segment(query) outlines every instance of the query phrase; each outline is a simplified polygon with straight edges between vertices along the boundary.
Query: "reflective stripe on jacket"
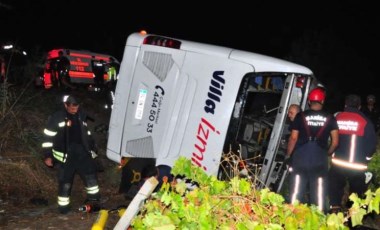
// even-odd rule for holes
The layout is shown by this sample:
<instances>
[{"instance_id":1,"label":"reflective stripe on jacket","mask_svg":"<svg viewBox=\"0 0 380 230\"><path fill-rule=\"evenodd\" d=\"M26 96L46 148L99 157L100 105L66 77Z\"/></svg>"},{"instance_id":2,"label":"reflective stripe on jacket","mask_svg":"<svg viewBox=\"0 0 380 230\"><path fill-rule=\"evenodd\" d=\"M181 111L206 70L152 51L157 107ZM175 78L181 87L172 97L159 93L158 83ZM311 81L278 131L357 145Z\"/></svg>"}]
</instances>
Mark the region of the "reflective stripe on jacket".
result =
<instances>
[{"instance_id":1,"label":"reflective stripe on jacket","mask_svg":"<svg viewBox=\"0 0 380 230\"><path fill-rule=\"evenodd\" d=\"M67 118L67 114L66 110L62 110L53 114L48 120L46 128L44 130L44 139L42 145L44 151L45 157L54 157L57 161L65 163L67 156L67 137L66 130L68 125L69 127L69 122ZM91 133L88 129L86 121L86 115L79 110L78 113L78 117L80 125L82 142L86 150L89 152L94 148L94 141L92 137Z\"/></svg>"}]
</instances>

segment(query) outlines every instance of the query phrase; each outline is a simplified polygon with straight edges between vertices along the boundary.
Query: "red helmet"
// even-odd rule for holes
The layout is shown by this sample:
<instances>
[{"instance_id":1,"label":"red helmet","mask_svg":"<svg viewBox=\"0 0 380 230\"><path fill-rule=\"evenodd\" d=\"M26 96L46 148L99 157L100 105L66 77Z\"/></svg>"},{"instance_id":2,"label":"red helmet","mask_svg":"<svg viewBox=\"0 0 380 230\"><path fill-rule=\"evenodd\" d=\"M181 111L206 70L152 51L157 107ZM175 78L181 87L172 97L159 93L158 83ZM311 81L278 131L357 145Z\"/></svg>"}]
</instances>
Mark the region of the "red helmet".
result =
<instances>
[{"instance_id":1,"label":"red helmet","mask_svg":"<svg viewBox=\"0 0 380 230\"><path fill-rule=\"evenodd\" d=\"M321 88L316 88L312 90L311 90L308 96L308 100L310 101L314 101L321 102L325 100L325 90Z\"/></svg>"}]
</instances>

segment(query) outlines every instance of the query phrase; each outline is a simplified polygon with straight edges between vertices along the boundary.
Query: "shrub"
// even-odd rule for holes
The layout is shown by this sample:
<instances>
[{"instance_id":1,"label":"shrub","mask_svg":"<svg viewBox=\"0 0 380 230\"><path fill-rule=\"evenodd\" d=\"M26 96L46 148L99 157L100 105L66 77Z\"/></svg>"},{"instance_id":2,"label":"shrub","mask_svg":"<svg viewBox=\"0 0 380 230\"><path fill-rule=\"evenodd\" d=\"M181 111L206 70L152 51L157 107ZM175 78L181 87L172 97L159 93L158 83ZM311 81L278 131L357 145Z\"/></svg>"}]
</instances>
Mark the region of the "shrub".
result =
<instances>
[{"instance_id":1,"label":"shrub","mask_svg":"<svg viewBox=\"0 0 380 230\"><path fill-rule=\"evenodd\" d=\"M259 229L348 229L346 221L350 218L353 226L361 224L364 215L373 212L379 213L380 189L374 193L367 191L367 199L359 199L354 193L349 198L355 203L347 214L341 213L326 215L319 211L315 205L309 206L301 203L287 204L282 196L266 189L256 190L246 178L235 177L228 181L217 180L215 176L209 176L200 168L193 165L190 160L180 157L171 171L175 177L183 177L180 181L165 182L159 191L146 201L139 214L134 219L131 226L135 229ZM196 187L188 190L188 184L185 180L190 180Z\"/></svg>"}]
</instances>

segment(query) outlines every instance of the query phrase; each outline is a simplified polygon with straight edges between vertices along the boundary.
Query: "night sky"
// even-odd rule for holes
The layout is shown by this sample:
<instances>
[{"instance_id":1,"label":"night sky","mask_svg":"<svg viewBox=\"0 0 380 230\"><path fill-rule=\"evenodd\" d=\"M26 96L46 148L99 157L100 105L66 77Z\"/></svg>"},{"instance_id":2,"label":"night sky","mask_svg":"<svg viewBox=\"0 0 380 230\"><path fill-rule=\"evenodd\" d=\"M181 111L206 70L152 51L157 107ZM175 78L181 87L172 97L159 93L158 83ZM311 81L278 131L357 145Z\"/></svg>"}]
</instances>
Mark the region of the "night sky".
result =
<instances>
[{"instance_id":1,"label":"night sky","mask_svg":"<svg viewBox=\"0 0 380 230\"><path fill-rule=\"evenodd\" d=\"M377 70L378 55L380 51L380 15L376 7L362 1L334 1L329 2L287 1L222 1L229 3L210 2L205 5L191 1L183 2L154 1L137 1L133 5L128 1L119 1L108 0L98 4L94 1L67 0L53 1L0 0L0 21L1 29L0 42L13 41L28 50L35 48L46 50L59 47L90 50L94 52L107 53L121 59L127 37L130 33L139 31L143 29L150 33L224 46L263 54L293 61L307 66L321 79L334 89L346 93L352 92L362 94L370 92L376 94L377 88L375 81Z\"/></svg>"}]
</instances>

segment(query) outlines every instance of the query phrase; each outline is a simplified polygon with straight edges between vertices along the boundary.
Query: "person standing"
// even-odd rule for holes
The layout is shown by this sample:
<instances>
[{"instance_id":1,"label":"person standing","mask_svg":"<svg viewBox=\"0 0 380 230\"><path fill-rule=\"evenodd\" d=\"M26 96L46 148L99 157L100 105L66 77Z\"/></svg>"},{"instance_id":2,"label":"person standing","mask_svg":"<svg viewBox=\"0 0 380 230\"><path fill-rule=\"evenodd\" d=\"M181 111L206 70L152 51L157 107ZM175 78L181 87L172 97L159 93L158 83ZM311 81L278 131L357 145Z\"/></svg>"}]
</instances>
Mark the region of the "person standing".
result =
<instances>
[{"instance_id":1,"label":"person standing","mask_svg":"<svg viewBox=\"0 0 380 230\"><path fill-rule=\"evenodd\" d=\"M366 105L361 108L362 113L366 115L372 122L374 126L376 133L379 129L380 125L380 113L377 107L376 106L376 97L373 95L371 94L367 96L366 101L367 102Z\"/></svg>"},{"instance_id":2,"label":"person standing","mask_svg":"<svg viewBox=\"0 0 380 230\"><path fill-rule=\"evenodd\" d=\"M338 126L336 120L333 115L323 111L323 106L325 99L325 91L321 88L315 88L308 94L308 101L310 109L298 113L290 126L291 132L288 143L287 152L287 159L292 158L292 172L290 178L290 199L292 204L297 200L302 203L306 203L305 197L306 191L310 191L310 199L308 203L318 206L318 209L325 212L327 208L325 203L328 167L328 156L333 153L338 144ZM329 137L331 137L331 141L329 145Z\"/></svg>"},{"instance_id":3,"label":"person standing","mask_svg":"<svg viewBox=\"0 0 380 230\"><path fill-rule=\"evenodd\" d=\"M58 58L53 59L49 60L49 64L47 65L46 66L47 69L45 70L48 72L50 72L50 78L52 86L53 87L55 88L60 86L58 80L59 82L58 64Z\"/></svg>"},{"instance_id":4,"label":"person standing","mask_svg":"<svg viewBox=\"0 0 380 230\"><path fill-rule=\"evenodd\" d=\"M72 186L75 173L78 173L83 181L86 189L87 195L86 203L99 202L100 198L99 186L98 185L96 163L94 159L96 157L95 148L95 143L87 126L86 119L86 115L80 108L78 99L71 94L64 99L64 109L56 112L49 117L46 128L44 130L44 141L42 147L44 151L44 163L49 167L53 167L56 162L58 169L58 209L60 213L65 214L70 211L70 199Z\"/></svg>"},{"instance_id":5,"label":"person standing","mask_svg":"<svg viewBox=\"0 0 380 230\"><path fill-rule=\"evenodd\" d=\"M289 139L291 130L290 129L290 125L294 120L296 116L300 111L301 110L299 105L297 104L291 104L288 108L287 117L286 124L285 122L284 130L282 136L280 147L282 149L286 152L288 140ZM290 161L285 163L289 163L290 165Z\"/></svg>"},{"instance_id":6,"label":"person standing","mask_svg":"<svg viewBox=\"0 0 380 230\"><path fill-rule=\"evenodd\" d=\"M282 136L279 148L279 152L280 152L284 153L284 157L286 156L287 146L291 131L290 128L291 123L293 122L296 116L301 110L300 106L297 104L291 104L288 108L287 117ZM286 161L283 162L283 167L285 167L285 171L284 173L283 180L278 188L281 188L286 190L287 192L289 189L289 174L292 170L291 165L291 159L286 157ZM289 194L283 194L283 195L288 202L290 199L288 195ZM283 183L286 179L286 183L283 184ZM278 193L281 190L277 190Z\"/></svg>"},{"instance_id":7,"label":"person standing","mask_svg":"<svg viewBox=\"0 0 380 230\"><path fill-rule=\"evenodd\" d=\"M111 57L110 56L108 64L107 62L106 64L108 77L109 82L111 83L115 83L117 81L117 77L120 67L118 63L116 62L115 58Z\"/></svg>"},{"instance_id":8,"label":"person standing","mask_svg":"<svg viewBox=\"0 0 380 230\"><path fill-rule=\"evenodd\" d=\"M95 91L103 91L104 85L104 74L106 73L105 68L105 62L103 59L97 60L94 55L91 61L92 69L92 70L94 74L94 79Z\"/></svg>"},{"instance_id":9,"label":"person standing","mask_svg":"<svg viewBox=\"0 0 380 230\"><path fill-rule=\"evenodd\" d=\"M113 57L111 57L110 56L109 61L106 65L107 67L108 81L106 85L106 103L105 108L108 109L108 108L112 109L113 107L114 100L115 96L116 85L117 81L117 77L119 70L119 65Z\"/></svg>"},{"instance_id":10,"label":"person standing","mask_svg":"<svg viewBox=\"0 0 380 230\"><path fill-rule=\"evenodd\" d=\"M295 118L298 113L299 111L300 113L300 106L297 104L291 104L288 109L288 114L287 114L290 121L291 122L293 122Z\"/></svg>"},{"instance_id":11,"label":"person standing","mask_svg":"<svg viewBox=\"0 0 380 230\"><path fill-rule=\"evenodd\" d=\"M54 64L58 74L58 79L57 83L58 87L64 87L66 91L67 90L75 89L75 88L71 83L70 77L69 73L71 66L70 60L65 56L62 50L61 49L58 53L58 58L56 59Z\"/></svg>"},{"instance_id":12,"label":"person standing","mask_svg":"<svg viewBox=\"0 0 380 230\"><path fill-rule=\"evenodd\" d=\"M347 182L348 182L350 193L356 193L362 197L368 188L368 181L366 181L366 173L369 177L367 170L367 166L369 161L376 150L376 142L377 140L375 130L370 119L360 112L361 100L358 95L351 94L345 97L345 107L343 112L337 113L336 117L339 127L339 145L335 152L332 156L331 165L329 172L329 186L330 208L331 212L336 212L341 210L344 191Z\"/></svg>"}]
</instances>

